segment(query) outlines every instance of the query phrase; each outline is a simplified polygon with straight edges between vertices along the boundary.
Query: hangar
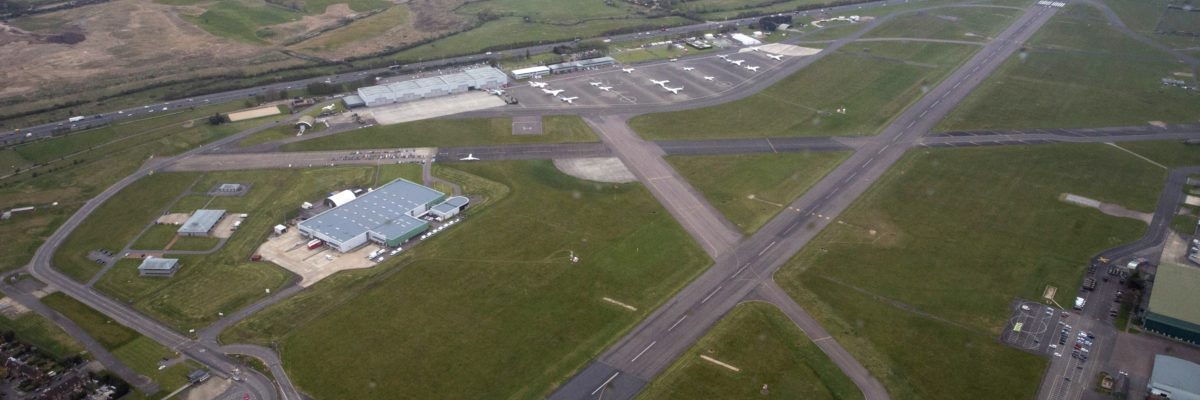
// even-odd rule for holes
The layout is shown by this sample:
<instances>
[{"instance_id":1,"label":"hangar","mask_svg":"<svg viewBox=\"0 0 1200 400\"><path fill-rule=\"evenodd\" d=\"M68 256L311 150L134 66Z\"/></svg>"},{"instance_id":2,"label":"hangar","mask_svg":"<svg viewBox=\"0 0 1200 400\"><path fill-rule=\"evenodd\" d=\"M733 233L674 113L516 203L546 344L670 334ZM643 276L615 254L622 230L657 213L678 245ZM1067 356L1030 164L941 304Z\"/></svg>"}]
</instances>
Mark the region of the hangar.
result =
<instances>
[{"instance_id":1,"label":"hangar","mask_svg":"<svg viewBox=\"0 0 1200 400\"><path fill-rule=\"evenodd\" d=\"M207 236L224 215L226 210L203 210L198 210L189 217L178 230L177 233L182 236Z\"/></svg>"},{"instance_id":2,"label":"hangar","mask_svg":"<svg viewBox=\"0 0 1200 400\"><path fill-rule=\"evenodd\" d=\"M508 83L508 77L503 71L490 67L478 67L463 70L457 73L428 77L374 86L359 88L357 93L366 106L376 106L418 100L426 98L442 96L487 88L500 88Z\"/></svg>"},{"instance_id":3,"label":"hangar","mask_svg":"<svg viewBox=\"0 0 1200 400\"><path fill-rule=\"evenodd\" d=\"M322 240L340 252L347 252L370 241L393 247L429 229L429 223L418 218L445 199L446 195L428 187L398 178L376 189L300 223L297 228L302 235Z\"/></svg>"},{"instance_id":4,"label":"hangar","mask_svg":"<svg viewBox=\"0 0 1200 400\"><path fill-rule=\"evenodd\" d=\"M1153 370L1147 388L1152 397L1176 400L1200 400L1200 382L1195 378L1200 376L1200 365L1174 357L1159 354L1155 356Z\"/></svg>"},{"instance_id":5,"label":"hangar","mask_svg":"<svg viewBox=\"0 0 1200 400\"><path fill-rule=\"evenodd\" d=\"M1162 335L1195 344L1200 343L1200 309L1194 305L1200 304L1200 293L1194 289L1200 286L1200 269L1165 262L1159 265L1155 276L1148 308L1143 317L1144 327L1148 330Z\"/></svg>"},{"instance_id":6,"label":"hangar","mask_svg":"<svg viewBox=\"0 0 1200 400\"><path fill-rule=\"evenodd\" d=\"M512 75L515 79L524 79L534 77L542 76L550 74L550 69L545 66L538 66L532 67L519 69L515 69L511 71Z\"/></svg>"}]
</instances>

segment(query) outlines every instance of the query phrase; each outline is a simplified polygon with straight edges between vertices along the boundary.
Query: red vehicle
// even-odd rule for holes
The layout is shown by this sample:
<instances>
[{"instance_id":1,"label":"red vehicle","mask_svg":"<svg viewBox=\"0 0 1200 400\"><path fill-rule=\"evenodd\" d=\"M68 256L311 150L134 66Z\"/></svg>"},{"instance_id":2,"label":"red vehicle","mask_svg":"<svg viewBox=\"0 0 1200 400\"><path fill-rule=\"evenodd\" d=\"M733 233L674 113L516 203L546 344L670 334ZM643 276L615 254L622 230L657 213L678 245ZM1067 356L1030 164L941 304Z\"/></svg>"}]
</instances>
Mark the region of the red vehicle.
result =
<instances>
[{"instance_id":1,"label":"red vehicle","mask_svg":"<svg viewBox=\"0 0 1200 400\"><path fill-rule=\"evenodd\" d=\"M307 243L307 248L311 250L319 247L325 243L322 240L318 239L314 239Z\"/></svg>"},{"instance_id":2,"label":"red vehicle","mask_svg":"<svg viewBox=\"0 0 1200 400\"><path fill-rule=\"evenodd\" d=\"M263 257L259 254L255 254L251 256L251 261L260 261L262 258Z\"/></svg>"}]
</instances>

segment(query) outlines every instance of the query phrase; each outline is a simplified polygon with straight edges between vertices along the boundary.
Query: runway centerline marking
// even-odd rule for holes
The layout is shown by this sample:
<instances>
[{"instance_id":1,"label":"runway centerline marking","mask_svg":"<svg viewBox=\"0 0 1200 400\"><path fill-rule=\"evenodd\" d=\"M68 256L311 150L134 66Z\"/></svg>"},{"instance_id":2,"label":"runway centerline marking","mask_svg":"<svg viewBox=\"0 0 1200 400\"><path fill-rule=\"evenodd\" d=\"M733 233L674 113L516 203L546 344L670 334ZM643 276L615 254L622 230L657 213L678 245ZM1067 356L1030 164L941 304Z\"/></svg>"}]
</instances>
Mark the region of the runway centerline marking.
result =
<instances>
[{"instance_id":1,"label":"runway centerline marking","mask_svg":"<svg viewBox=\"0 0 1200 400\"><path fill-rule=\"evenodd\" d=\"M669 327L668 332L672 331L672 330L680 324L683 320L687 318L686 314L682 316L682 317Z\"/></svg>"},{"instance_id":2,"label":"runway centerline marking","mask_svg":"<svg viewBox=\"0 0 1200 400\"><path fill-rule=\"evenodd\" d=\"M650 349L652 347L656 344L656 341L653 341L634 357L630 360L630 362L634 362Z\"/></svg>"},{"instance_id":3,"label":"runway centerline marking","mask_svg":"<svg viewBox=\"0 0 1200 400\"><path fill-rule=\"evenodd\" d=\"M723 288L723 286L719 286L715 289L701 301L701 304L703 304L716 294L717 292Z\"/></svg>"},{"instance_id":4,"label":"runway centerline marking","mask_svg":"<svg viewBox=\"0 0 1200 400\"><path fill-rule=\"evenodd\" d=\"M618 376L621 373L619 372L620 371L616 372L606 380L594 390L591 393L591 395L594 395L602 389Z\"/></svg>"},{"instance_id":5,"label":"runway centerline marking","mask_svg":"<svg viewBox=\"0 0 1200 400\"><path fill-rule=\"evenodd\" d=\"M811 340L815 343L821 341L832 339L832 336L827 336L823 337Z\"/></svg>"},{"instance_id":6,"label":"runway centerline marking","mask_svg":"<svg viewBox=\"0 0 1200 400\"><path fill-rule=\"evenodd\" d=\"M758 254L758 256L760 256L772 247L777 243L777 241L773 241L761 251Z\"/></svg>"},{"instance_id":7,"label":"runway centerline marking","mask_svg":"<svg viewBox=\"0 0 1200 400\"><path fill-rule=\"evenodd\" d=\"M747 263L733 274L730 277L731 279L736 277L737 276L747 268L747 267L751 264Z\"/></svg>"}]
</instances>

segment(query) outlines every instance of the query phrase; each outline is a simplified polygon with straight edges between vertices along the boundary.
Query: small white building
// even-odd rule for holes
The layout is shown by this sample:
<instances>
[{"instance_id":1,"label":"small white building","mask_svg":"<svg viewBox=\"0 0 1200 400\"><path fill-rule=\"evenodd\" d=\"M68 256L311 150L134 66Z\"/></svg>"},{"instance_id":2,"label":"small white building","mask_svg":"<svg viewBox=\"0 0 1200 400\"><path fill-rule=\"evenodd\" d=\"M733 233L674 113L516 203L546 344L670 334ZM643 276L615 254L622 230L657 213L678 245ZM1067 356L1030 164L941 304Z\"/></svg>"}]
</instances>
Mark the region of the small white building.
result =
<instances>
[{"instance_id":1,"label":"small white building","mask_svg":"<svg viewBox=\"0 0 1200 400\"><path fill-rule=\"evenodd\" d=\"M468 198L461 196L455 196L447 199L443 202L431 208L429 212L431 214L439 221L444 221L457 215L466 208L469 202Z\"/></svg>"},{"instance_id":2,"label":"small white building","mask_svg":"<svg viewBox=\"0 0 1200 400\"><path fill-rule=\"evenodd\" d=\"M740 33L734 33L730 35L731 39L737 41L741 44L746 46L759 45L763 43L758 40L744 34Z\"/></svg>"},{"instance_id":3,"label":"small white building","mask_svg":"<svg viewBox=\"0 0 1200 400\"><path fill-rule=\"evenodd\" d=\"M280 235L287 232L287 228L286 226L282 224L277 224L279 225L274 226L274 230L275 234Z\"/></svg>"},{"instance_id":4,"label":"small white building","mask_svg":"<svg viewBox=\"0 0 1200 400\"><path fill-rule=\"evenodd\" d=\"M532 67L519 69L515 69L510 72L515 79L523 79L542 76L550 74L550 69L545 66L536 66Z\"/></svg>"},{"instance_id":5,"label":"small white building","mask_svg":"<svg viewBox=\"0 0 1200 400\"><path fill-rule=\"evenodd\" d=\"M325 199L325 204L331 208L335 208L345 204L356 198L353 192L349 190L344 190L334 194L330 196Z\"/></svg>"}]
</instances>

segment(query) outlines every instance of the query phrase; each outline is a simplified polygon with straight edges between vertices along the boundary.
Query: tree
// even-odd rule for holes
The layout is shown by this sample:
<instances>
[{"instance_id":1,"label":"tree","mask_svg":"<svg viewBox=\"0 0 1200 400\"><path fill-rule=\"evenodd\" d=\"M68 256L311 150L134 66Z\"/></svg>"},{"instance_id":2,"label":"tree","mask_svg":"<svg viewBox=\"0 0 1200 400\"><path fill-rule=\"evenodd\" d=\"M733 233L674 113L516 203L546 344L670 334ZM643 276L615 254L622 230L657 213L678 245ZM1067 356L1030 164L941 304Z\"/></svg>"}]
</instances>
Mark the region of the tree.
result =
<instances>
[{"instance_id":1,"label":"tree","mask_svg":"<svg viewBox=\"0 0 1200 400\"><path fill-rule=\"evenodd\" d=\"M219 113L215 113L215 114L209 117L208 120L209 124L215 126L227 122L227 118Z\"/></svg>"}]
</instances>

